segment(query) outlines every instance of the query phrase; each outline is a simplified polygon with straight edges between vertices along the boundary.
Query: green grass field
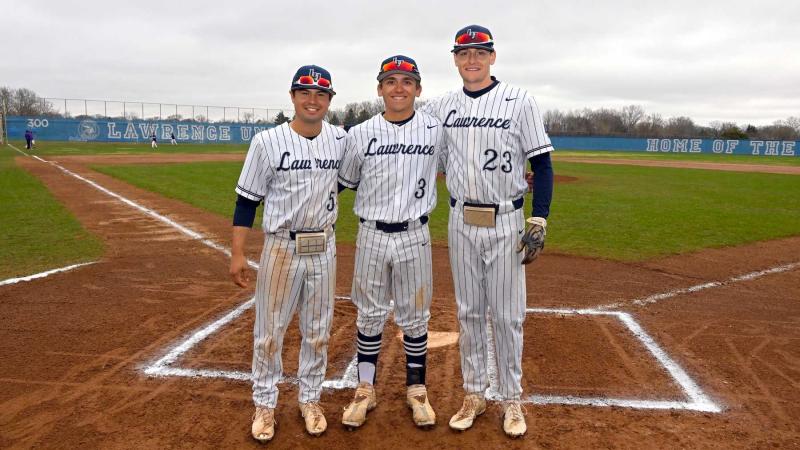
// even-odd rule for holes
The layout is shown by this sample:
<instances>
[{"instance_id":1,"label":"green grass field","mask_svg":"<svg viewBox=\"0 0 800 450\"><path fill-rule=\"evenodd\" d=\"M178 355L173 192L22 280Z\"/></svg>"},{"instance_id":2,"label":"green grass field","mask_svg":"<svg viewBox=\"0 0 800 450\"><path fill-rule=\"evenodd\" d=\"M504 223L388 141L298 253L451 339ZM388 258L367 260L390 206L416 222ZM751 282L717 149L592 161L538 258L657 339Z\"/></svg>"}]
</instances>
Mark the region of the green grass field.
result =
<instances>
[{"instance_id":1,"label":"green grass field","mask_svg":"<svg viewBox=\"0 0 800 450\"><path fill-rule=\"evenodd\" d=\"M555 173L577 178L577 182L556 184L547 242L548 250L570 254L633 261L713 247L724 247L800 234L800 176L683 169L585 164L569 162L569 157L708 161L742 163L798 165L800 158L750 156L607 152L558 151L554 158ZM0 221L0 279L29 274L99 257L102 253L102 242L81 228L80 224L58 203L36 179L14 165L12 157L19 155L8 147L0 149L0 201L4 209ZM232 214L235 198L233 190L242 163L227 162L97 167L103 172L143 188L196 206L227 218ZM149 144L42 142L33 153L41 156L77 154L152 154ZM352 213L354 193L346 190L340 196L340 217L337 227L338 242L353 243L357 230L357 221ZM173 147L162 144L157 152L205 153L246 153L247 145L185 144ZM430 226L433 239L439 243L447 242L447 189L439 182L439 204L432 215ZM25 148L21 142L13 142L19 149ZM530 212L529 199L524 209Z\"/></svg>"},{"instance_id":2,"label":"green grass field","mask_svg":"<svg viewBox=\"0 0 800 450\"><path fill-rule=\"evenodd\" d=\"M713 247L721 247L800 234L800 176L760 174L684 169L596 165L556 161L556 174L576 177L578 181L556 185L549 224L547 245L549 249L570 254L633 261ZM191 163L162 165L100 166L97 170L144 188L227 217L232 214L235 197L233 191L242 163ZM352 209L353 193L345 190L340 197L340 216L337 226L338 242L354 242L357 225ZM441 182L439 188L439 203L431 218L432 238L439 243L446 242L447 193Z\"/></svg>"},{"instance_id":3,"label":"green grass field","mask_svg":"<svg viewBox=\"0 0 800 450\"><path fill-rule=\"evenodd\" d=\"M0 149L0 204L3 210L0 219L0 279L32 274L76 263L90 261L98 258L103 252L102 242L96 237L84 230L78 221L54 198L40 181L15 165L13 158L20 154L3 145Z\"/></svg>"}]
</instances>

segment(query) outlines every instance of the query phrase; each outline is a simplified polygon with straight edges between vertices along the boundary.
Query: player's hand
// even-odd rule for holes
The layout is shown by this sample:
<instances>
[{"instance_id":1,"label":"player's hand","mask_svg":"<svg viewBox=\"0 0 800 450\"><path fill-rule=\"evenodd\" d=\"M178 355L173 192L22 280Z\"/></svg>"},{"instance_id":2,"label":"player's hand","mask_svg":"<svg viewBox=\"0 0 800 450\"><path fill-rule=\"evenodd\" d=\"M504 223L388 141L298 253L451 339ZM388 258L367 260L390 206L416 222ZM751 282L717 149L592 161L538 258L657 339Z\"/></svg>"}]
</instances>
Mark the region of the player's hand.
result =
<instances>
[{"instance_id":1,"label":"player's hand","mask_svg":"<svg viewBox=\"0 0 800 450\"><path fill-rule=\"evenodd\" d=\"M533 192L533 186L534 174L531 172L526 172L525 177L525 179L528 185L528 192Z\"/></svg>"},{"instance_id":2,"label":"player's hand","mask_svg":"<svg viewBox=\"0 0 800 450\"><path fill-rule=\"evenodd\" d=\"M526 226L516 250L517 253L525 251L522 264L528 264L534 261L543 250L545 241L547 222L545 218L539 217L531 217L526 220Z\"/></svg>"},{"instance_id":3,"label":"player's hand","mask_svg":"<svg viewBox=\"0 0 800 450\"><path fill-rule=\"evenodd\" d=\"M231 258L231 263L229 273L234 283L243 288L248 288L249 276L248 272L249 269L246 258L243 254L234 254Z\"/></svg>"}]
</instances>

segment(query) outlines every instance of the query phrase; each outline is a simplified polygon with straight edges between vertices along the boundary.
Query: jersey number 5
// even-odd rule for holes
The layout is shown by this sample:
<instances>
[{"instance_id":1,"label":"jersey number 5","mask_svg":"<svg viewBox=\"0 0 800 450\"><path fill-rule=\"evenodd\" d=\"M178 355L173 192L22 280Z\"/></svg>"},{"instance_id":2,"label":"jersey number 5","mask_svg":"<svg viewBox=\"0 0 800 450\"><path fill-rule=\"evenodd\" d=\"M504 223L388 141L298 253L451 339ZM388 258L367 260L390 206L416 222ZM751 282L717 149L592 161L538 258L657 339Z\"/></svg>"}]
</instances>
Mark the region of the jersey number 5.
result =
<instances>
[{"instance_id":1,"label":"jersey number 5","mask_svg":"<svg viewBox=\"0 0 800 450\"><path fill-rule=\"evenodd\" d=\"M488 149L484 151L484 155L489 158L483 166L483 170L487 170L492 171L496 170L498 166L495 163L499 156L497 151L493 149ZM501 171L505 173L510 173L513 167L511 160L511 155L509 151L504 151L502 155L504 162L500 167Z\"/></svg>"},{"instance_id":2,"label":"jersey number 5","mask_svg":"<svg viewBox=\"0 0 800 450\"><path fill-rule=\"evenodd\" d=\"M332 212L334 210L335 204L335 193L330 191L330 195L328 200L326 204L326 208L327 210Z\"/></svg>"}]
</instances>

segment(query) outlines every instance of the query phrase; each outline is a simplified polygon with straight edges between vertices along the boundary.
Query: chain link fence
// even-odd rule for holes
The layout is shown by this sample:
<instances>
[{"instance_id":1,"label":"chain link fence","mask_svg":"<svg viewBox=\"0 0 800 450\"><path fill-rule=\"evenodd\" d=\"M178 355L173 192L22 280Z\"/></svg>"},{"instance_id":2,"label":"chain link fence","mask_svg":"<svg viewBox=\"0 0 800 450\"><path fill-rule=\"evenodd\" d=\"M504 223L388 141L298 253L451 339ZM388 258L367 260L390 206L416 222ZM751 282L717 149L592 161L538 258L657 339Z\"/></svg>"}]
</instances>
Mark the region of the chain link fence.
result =
<instances>
[{"instance_id":1,"label":"chain link fence","mask_svg":"<svg viewBox=\"0 0 800 450\"><path fill-rule=\"evenodd\" d=\"M130 120L170 120L184 122L233 123L261 124L274 123L276 117L280 112L291 117L294 110L292 106L286 105L273 108L264 108L229 106L191 105L101 100L56 98L42 98L39 115L52 117Z\"/></svg>"}]
</instances>

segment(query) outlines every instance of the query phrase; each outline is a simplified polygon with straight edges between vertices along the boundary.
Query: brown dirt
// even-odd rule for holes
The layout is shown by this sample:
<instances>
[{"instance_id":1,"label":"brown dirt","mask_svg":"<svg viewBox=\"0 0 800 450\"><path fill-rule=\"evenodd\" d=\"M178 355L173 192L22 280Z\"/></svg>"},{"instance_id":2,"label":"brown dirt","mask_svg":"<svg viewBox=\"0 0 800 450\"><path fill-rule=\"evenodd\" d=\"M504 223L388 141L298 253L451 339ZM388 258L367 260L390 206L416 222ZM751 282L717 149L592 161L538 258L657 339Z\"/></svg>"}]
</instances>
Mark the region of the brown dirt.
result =
<instances>
[{"instance_id":1,"label":"brown dirt","mask_svg":"<svg viewBox=\"0 0 800 450\"><path fill-rule=\"evenodd\" d=\"M20 157L18 163L42 180L89 230L105 240L107 252L100 263L43 279L0 288L0 448L166 448L257 448L249 436L251 405L249 383L217 379L147 378L140 369L183 337L250 298L253 290L236 288L227 277L227 258L44 163ZM326 390L322 398L330 430L319 439L305 436L296 404L296 387L283 385L277 416L279 427L271 447L282 448L792 448L800 444L800 272L795 270L680 296L642 307L624 306L676 362L725 410L720 414L550 405L527 407L529 432L522 440L510 441L501 432L501 410L493 405L468 433L451 433L446 422L459 407L462 394L458 350L453 344L430 349L429 394L439 415L437 427L427 432L414 429L405 402L402 342L396 339L385 340L379 367L378 406L363 429L348 433L337 422L351 392ZM681 399L683 393L619 322L604 317L531 315L525 323L524 388L527 393L616 396L637 399ZM632 299L798 261L800 237L629 264L546 253L527 270L529 307L589 307ZM229 239L229 220L133 187L83 167L101 158L58 158L72 170L227 245ZM248 370L250 364L252 309L182 357L180 366ZM434 246L435 282L430 330L445 333L458 332L447 248ZM336 304L327 376L340 376L353 351L355 308L344 300ZM354 252L351 246L338 245L337 294L349 295ZM293 324L285 342L284 357L287 374L296 368L298 334ZM256 259L263 241L259 232L251 233L247 254ZM388 324L385 336L397 335L397 327Z\"/></svg>"}]
</instances>

